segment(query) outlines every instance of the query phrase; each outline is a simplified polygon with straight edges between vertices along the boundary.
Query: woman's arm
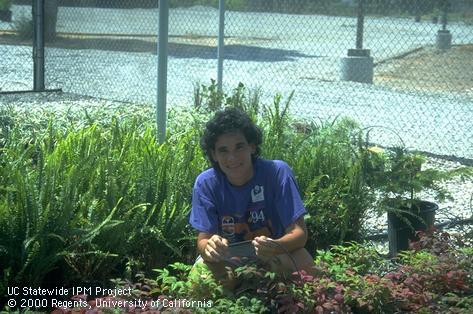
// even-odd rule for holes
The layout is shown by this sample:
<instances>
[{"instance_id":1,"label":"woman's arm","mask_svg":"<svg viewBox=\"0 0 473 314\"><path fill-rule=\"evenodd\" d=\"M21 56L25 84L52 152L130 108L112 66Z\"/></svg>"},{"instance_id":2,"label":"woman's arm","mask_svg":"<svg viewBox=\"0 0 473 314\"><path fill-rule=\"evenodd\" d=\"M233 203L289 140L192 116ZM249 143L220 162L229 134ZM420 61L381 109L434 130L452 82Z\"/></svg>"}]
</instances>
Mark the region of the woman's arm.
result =
<instances>
[{"instance_id":1,"label":"woman's arm","mask_svg":"<svg viewBox=\"0 0 473 314\"><path fill-rule=\"evenodd\" d=\"M306 243L308 238L306 226L303 215L285 229L285 234L280 238L275 240L264 236L257 237L253 240L253 244L255 247L257 256L263 259L268 259L280 254L291 252L304 247Z\"/></svg>"}]
</instances>

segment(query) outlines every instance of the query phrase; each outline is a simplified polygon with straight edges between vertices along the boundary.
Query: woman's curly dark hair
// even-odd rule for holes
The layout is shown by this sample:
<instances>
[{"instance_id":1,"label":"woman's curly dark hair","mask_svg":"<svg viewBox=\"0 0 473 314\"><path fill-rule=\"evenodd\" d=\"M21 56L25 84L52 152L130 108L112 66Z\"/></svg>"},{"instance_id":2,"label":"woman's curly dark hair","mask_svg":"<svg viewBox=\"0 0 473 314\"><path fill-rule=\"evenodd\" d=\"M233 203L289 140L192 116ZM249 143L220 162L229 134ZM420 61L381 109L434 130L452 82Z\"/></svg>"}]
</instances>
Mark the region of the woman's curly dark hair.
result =
<instances>
[{"instance_id":1,"label":"woman's curly dark hair","mask_svg":"<svg viewBox=\"0 0 473 314\"><path fill-rule=\"evenodd\" d=\"M262 143L262 132L245 112L235 107L227 107L222 110L217 111L213 117L207 122L200 144L208 159L216 170L220 170L218 163L215 162L212 157L212 152L215 148L215 144L219 136L227 133L236 132L241 132L249 143L255 145L256 149L252 156L253 161L258 158L261 152L260 144Z\"/></svg>"}]
</instances>

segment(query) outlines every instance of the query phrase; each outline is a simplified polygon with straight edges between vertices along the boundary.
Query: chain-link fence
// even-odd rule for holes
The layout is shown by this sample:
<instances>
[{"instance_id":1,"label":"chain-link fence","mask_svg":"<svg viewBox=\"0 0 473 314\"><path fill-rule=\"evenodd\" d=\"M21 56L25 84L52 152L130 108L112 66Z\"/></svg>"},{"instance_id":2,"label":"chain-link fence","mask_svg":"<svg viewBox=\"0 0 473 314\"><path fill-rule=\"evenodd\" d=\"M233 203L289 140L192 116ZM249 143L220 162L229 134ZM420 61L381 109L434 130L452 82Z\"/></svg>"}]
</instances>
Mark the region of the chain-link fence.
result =
<instances>
[{"instance_id":1,"label":"chain-link fence","mask_svg":"<svg viewBox=\"0 0 473 314\"><path fill-rule=\"evenodd\" d=\"M9 91L32 90L33 86L32 32L33 28L31 19L32 11L31 0L20 6L13 1L0 0L0 92Z\"/></svg>"},{"instance_id":2,"label":"chain-link fence","mask_svg":"<svg viewBox=\"0 0 473 314\"><path fill-rule=\"evenodd\" d=\"M398 144L401 138L408 147L437 154L473 159L473 33L473 0L467 0L364 0L361 29L359 0L328 1L324 0L226 0L223 81L225 91L242 82L250 89L260 88L263 102L268 103L277 92L287 97L293 90L292 110L296 115L329 121L342 116L352 117L365 127L378 126L370 132L371 140L388 146ZM152 104L156 102L157 78L157 41L158 17L157 0L126 1L112 0L87 0L77 1L45 0L46 37L52 35L56 39L47 41L45 59L47 89L61 88L65 91L110 99ZM168 106L191 105L196 84L208 84L217 77L217 50L219 19L218 0L171 1L169 18ZM32 89L31 1L16 0L11 8L13 13L12 22L0 22L0 91ZM349 58L348 51L355 48L367 49L373 60L373 84L342 80L342 59ZM451 48L449 43L439 46L439 33L451 36Z\"/></svg>"}]
</instances>

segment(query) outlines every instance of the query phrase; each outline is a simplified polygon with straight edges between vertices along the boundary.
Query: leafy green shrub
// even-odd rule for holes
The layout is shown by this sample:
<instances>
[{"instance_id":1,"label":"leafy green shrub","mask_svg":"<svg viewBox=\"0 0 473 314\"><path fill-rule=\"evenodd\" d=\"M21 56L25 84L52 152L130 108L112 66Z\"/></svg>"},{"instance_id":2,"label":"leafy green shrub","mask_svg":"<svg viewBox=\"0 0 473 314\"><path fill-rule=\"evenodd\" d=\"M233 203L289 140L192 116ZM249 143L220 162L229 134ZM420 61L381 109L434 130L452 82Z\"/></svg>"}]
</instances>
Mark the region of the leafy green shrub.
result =
<instances>
[{"instance_id":1,"label":"leafy green shrub","mask_svg":"<svg viewBox=\"0 0 473 314\"><path fill-rule=\"evenodd\" d=\"M337 123L323 125L314 131L310 138L303 143L300 154L305 157L299 158L294 169L296 173L306 174L304 178L296 177L305 186L304 193L305 205L310 215L307 219L307 224L312 236L309 247L313 253L315 249L326 248L333 244L340 244L346 241L359 240L361 236L362 223L368 210L374 201L374 196L367 183L366 170L363 166L363 160L358 151L362 141L357 137L358 127L351 120L342 120Z\"/></svg>"},{"instance_id":2,"label":"leafy green shrub","mask_svg":"<svg viewBox=\"0 0 473 314\"><path fill-rule=\"evenodd\" d=\"M467 306L471 304L472 290L473 285L471 267L473 260L463 255L464 249L454 244L452 240L448 234L431 231L427 233L420 233L420 241L412 243L414 251L409 251L402 253L396 263L387 265L378 258L374 257L362 246L354 245L341 248L337 246L319 256L317 260L327 276L343 287L344 300L353 311L384 313L393 313L401 311L410 311L434 313L466 313ZM364 257L366 253L369 257L368 267L363 265Z\"/></svg>"},{"instance_id":3,"label":"leafy green shrub","mask_svg":"<svg viewBox=\"0 0 473 314\"><path fill-rule=\"evenodd\" d=\"M418 193L426 190L434 192L434 196L437 201L442 201L446 199L451 199L449 192L441 183L456 176L461 176L465 177L471 175L471 169L464 167L449 171L443 171L436 169L424 169L425 157L417 153L409 152L405 147L396 147L390 150L382 151L376 154L383 164L372 176L373 186L380 192L381 196L379 200L379 208L384 208L388 205L398 207L406 203L411 204L418 200Z\"/></svg>"},{"instance_id":4,"label":"leafy green shrub","mask_svg":"<svg viewBox=\"0 0 473 314\"><path fill-rule=\"evenodd\" d=\"M315 260L316 265L324 266L329 271L331 276L337 279L341 279L347 270L353 271L358 274L365 275L371 273L383 274L389 270L391 266L376 250L375 248L367 243L350 242L343 245L333 245L327 250L318 250Z\"/></svg>"},{"instance_id":5,"label":"leafy green shrub","mask_svg":"<svg viewBox=\"0 0 473 314\"><path fill-rule=\"evenodd\" d=\"M5 143L0 156L0 247L0 265L2 269L9 269L9 285L39 285L48 273L64 262L69 266L67 273L68 280L88 281L93 280L104 280L112 274L120 274L125 264L131 273L139 266L147 269L180 258L186 259L193 251L190 228L186 228L193 179L205 166L205 161L198 147L199 134L191 129L161 145L156 142L154 129L135 119L127 119L120 121L113 117L110 124L103 126L96 123L64 133L49 123L46 132L39 134L21 134L20 129L14 128L1 143Z\"/></svg>"},{"instance_id":6,"label":"leafy green shrub","mask_svg":"<svg viewBox=\"0 0 473 314\"><path fill-rule=\"evenodd\" d=\"M246 87L240 82L230 95L224 92L219 92L215 79L211 79L211 83L207 86L203 84L195 84L194 89L193 103L195 109L209 113L215 112L221 108L228 106L238 107L246 112L256 121L261 110L260 97L260 91L257 89L253 91L247 91Z\"/></svg>"}]
</instances>

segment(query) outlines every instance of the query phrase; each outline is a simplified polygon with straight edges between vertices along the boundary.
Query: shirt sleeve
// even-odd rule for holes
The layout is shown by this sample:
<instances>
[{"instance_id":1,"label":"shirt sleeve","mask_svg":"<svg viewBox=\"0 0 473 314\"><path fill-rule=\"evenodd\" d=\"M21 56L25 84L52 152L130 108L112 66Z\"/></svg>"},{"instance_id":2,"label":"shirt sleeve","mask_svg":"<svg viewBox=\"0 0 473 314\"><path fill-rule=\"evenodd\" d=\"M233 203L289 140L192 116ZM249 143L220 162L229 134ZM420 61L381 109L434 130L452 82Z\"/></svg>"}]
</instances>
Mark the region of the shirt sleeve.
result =
<instances>
[{"instance_id":1,"label":"shirt sleeve","mask_svg":"<svg viewBox=\"0 0 473 314\"><path fill-rule=\"evenodd\" d=\"M189 222L193 228L201 232L204 232L212 234L216 234L218 231L218 221L215 203L215 201L213 201L211 196L204 184L197 178L196 182L193 189L192 202L192 206L189 218Z\"/></svg>"},{"instance_id":2,"label":"shirt sleeve","mask_svg":"<svg viewBox=\"0 0 473 314\"><path fill-rule=\"evenodd\" d=\"M284 230L299 218L306 213L299 191L299 189L292 171L290 167L285 163L281 161L281 165L277 172L278 192L276 196L276 208L280 217Z\"/></svg>"}]
</instances>

